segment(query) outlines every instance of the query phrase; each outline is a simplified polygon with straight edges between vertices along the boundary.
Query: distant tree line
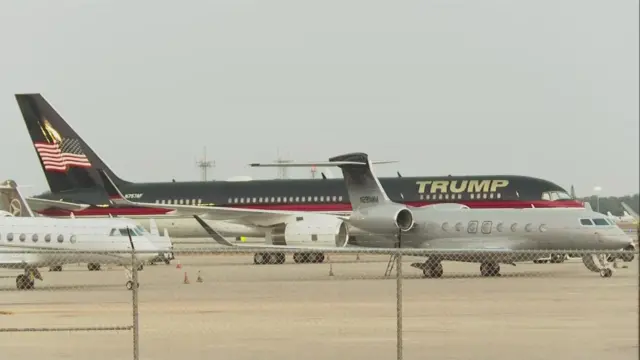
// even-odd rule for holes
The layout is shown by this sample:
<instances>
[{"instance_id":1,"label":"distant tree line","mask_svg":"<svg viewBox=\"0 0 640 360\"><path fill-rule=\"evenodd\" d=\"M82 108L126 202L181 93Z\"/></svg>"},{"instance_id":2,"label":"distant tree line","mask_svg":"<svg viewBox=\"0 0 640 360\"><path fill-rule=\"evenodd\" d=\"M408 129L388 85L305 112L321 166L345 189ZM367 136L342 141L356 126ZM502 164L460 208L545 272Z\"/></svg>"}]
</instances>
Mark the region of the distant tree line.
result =
<instances>
[{"instance_id":1,"label":"distant tree line","mask_svg":"<svg viewBox=\"0 0 640 360\"><path fill-rule=\"evenodd\" d=\"M633 209L636 213L640 213L640 198L638 192L637 194L618 197L599 197L599 212L605 214L609 212L616 216L622 216L624 211L621 203L624 202ZM593 196L578 199L585 202L589 202L593 210L598 210L598 195L591 195Z\"/></svg>"}]
</instances>

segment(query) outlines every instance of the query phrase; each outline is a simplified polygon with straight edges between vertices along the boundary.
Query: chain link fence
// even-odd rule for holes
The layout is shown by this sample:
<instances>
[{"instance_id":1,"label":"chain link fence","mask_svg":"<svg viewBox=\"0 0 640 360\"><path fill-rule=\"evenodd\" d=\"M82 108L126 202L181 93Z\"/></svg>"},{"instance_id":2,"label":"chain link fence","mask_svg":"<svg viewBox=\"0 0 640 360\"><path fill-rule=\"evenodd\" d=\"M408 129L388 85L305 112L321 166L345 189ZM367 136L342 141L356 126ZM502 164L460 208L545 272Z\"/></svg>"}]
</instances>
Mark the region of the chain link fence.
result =
<instances>
[{"instance_id":1,"label":"chain link fence","mask_svg":"<svg viewBox=\"0 0 640 360\"><path fill-rule=\"evenodd\" d=\"M137 264L135 254L123 252L72 252L37 250L0 250L4 268L0 272L0 342L4 358L90 359L172 359L178 357L202 358L265 359L415 359L422 358L455 359L546 358L565 355L574 358L635 358L638 350L638 254L626 251L599 253L591 251L542 252L526 251L451 251L345 248L312 253L291 249L241 248L212 248L175 250L173 262ZM125 267L121 259L130 255L132 261Z\"/></svg>"}]
</instances>

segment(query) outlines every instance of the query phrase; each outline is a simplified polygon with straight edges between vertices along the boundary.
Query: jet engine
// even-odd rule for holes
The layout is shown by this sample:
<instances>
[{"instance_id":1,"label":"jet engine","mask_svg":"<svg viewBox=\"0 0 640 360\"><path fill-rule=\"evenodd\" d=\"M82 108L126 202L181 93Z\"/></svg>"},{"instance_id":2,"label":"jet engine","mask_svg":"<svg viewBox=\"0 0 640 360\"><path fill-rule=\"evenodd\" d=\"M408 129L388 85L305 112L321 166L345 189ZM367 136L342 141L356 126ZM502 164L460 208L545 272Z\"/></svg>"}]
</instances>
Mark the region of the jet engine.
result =
<instances>
[{"instance_id":1,"label":"jet engine","mask_svg":"<svg viewBox=\"0 0 640 360\"><path fill-rule=\"evenodd\" d=\"M333 245L340 246L347 243L348 235L348 227L344 222L332 216L318 217L291 222L277 225L271 228L267 235L267 242L276 245L294 245L313 246L315 245L324 247Z\"/></svg>"},{"instance_id":2,"label":"jet engine","mask_svg":"<svg viewBox=\"0 0 640 360\"><path fill-rule=\"evenodd\" d=\"M415 223L412 211L403 206L389 205L384 206L377 206L355 212L350 216L349 223L355 227L372 234L383 235L396 234L398 230L407 231L413 228Z\"/></svg>"}]
</instances>

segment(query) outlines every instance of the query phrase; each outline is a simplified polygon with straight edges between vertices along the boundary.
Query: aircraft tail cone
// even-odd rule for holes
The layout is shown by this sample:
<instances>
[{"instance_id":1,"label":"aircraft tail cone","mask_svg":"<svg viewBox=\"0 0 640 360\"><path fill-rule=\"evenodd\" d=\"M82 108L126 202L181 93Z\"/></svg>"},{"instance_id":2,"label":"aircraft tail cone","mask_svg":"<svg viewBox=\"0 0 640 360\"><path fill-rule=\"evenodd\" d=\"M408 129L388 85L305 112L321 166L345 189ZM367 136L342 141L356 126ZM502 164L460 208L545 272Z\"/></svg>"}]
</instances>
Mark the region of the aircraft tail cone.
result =
<instances>
[{"instance_id":1,"label":"aircraft tail cone","mask_svg":"<svg viewBox=\"0 0 640 360\"><path fill-rule=\"evenodd\" d=\"M184 275L184 279L183 283L186 284L190 284L190 281L189 281L187 272L185 270Z\"/></svg>"},{"instance_id":2,"label":"aircraft tail cone","mask_svg":"<svg viewBox=\"0 0 640 360\"><path fill-rule=\"evenodd\" d=\"M202 279L201 274L199 270L198 272L197 281L198 283L202 283L203 281L203 277Z\"/></svg>"}]
</instances>

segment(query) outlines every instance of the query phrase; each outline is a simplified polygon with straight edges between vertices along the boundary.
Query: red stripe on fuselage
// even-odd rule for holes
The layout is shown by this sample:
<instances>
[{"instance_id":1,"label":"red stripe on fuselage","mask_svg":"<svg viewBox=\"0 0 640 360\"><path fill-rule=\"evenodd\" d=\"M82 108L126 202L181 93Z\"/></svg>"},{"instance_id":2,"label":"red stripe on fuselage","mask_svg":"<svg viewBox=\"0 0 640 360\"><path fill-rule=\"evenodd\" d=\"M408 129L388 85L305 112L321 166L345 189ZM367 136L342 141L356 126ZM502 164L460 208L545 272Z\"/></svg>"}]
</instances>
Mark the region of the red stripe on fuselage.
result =
<instances>
[{"instance_id":1,"label":"red stripe on fuselage","mask_svg":"<svg viewBox=\"0 0 640 360\"><path fill-rule=\"evenodd\" d=\"M540 208L571 207L584 207L583 203L573 200L560 200L552 201L540 200L538 201L487 201L459 202L472 208L529 208L533 207ZM309 212L352 211L351 204L335 203L326 203L324 204L279 204L267 205L261 204L225 205L220 207L269 210L279 210ZM158 216L165 215L173 210L169 209L160 208L126 207L98 207L94 208L88 208L81 211L74 212L74 216L106 216L110 215L117 216ZM70 211L59 209L46 209L38 212L42 215L55 217L66 216L70 216ZM416 201L418 202L407 202L406 205L417 207L435 204L434 202Z\"/></svg>"}]
</instances>

